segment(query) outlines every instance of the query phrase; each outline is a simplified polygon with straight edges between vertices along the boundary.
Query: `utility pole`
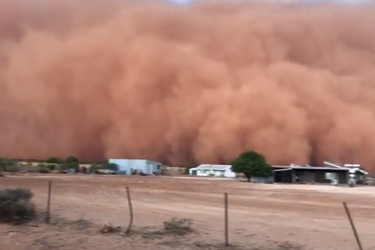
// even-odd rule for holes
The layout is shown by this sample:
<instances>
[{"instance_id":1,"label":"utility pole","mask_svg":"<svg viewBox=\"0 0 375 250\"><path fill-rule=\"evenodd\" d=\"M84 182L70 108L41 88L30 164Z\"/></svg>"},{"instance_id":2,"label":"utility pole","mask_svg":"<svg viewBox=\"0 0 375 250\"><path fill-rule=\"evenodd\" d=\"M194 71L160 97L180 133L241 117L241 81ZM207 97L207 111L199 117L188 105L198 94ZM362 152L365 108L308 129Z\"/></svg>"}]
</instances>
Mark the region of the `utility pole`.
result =
<instances>
[{"instance_id":1,"label":"utility pole","mask_svg":"<svg viewBox=\"0 0 375 250\"><path fill-rule=\"evenodd\" d=\"M352 163L350 164L351 166L349 170L349 185L350 187L354 187L356 183L356 171L355 164L356 166L355 159L355 148L356 150L355 144L352 144L350 148L351 157L351 161Z\"/></svg>"},{"instance_id":2,"label":"utility pole","mask_svg":"<svg viewBox=\"0 0 375 250\"><path fill-rule=\"evenodd\" d=\"M352 144L351 149L351 160L352 164L356 164L355 161L355 144Z\"/></svg>"}]
</instances>

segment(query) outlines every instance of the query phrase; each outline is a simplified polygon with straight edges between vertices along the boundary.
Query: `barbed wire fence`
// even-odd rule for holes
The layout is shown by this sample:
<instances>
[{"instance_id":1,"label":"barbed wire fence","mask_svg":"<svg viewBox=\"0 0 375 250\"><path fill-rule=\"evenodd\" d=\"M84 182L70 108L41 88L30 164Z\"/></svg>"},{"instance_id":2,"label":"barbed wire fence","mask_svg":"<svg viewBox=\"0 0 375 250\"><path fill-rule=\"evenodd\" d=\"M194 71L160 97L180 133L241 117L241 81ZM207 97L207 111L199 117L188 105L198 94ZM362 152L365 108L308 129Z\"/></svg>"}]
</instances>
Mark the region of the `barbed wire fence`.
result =
<instances>
[{"instance_id":1,"label":"barbed wire fence","mask_svg":"<svg viewBox=\"0 0 375 250\"><path fill-rule=\"evenodd\" d=\"M229 216L230 209L229 208L229 201L230 201L228 193L223 193L223 226L224 224L223 233L223 246L227 247L231 245L230 243L229 234L230 229L229 225L230 221ZM50 179L47 184L47 194L46 207L45 222L50 225L50 220L53 215L53 200L54 202L53 193L53 183ZM350 227L352 231L358 247L358 250L362 250L364 249L358 233L349 207L347 202L342 202L343 208L345 211ZM134 210L131 195L131 191L129 187L125 187L127 199L129 214L129 221L125 233L131 233L134 222Z\"/></svg>"}]
</instances>

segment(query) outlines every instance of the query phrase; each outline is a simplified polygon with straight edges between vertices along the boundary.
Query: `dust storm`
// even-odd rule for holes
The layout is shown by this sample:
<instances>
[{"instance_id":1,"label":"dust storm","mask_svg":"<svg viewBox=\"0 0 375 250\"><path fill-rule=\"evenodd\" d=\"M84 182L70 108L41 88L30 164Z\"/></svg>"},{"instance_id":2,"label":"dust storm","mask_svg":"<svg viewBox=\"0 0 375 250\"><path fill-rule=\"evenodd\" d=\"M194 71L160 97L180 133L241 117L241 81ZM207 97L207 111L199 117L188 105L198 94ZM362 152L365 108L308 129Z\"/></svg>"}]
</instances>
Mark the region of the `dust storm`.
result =
<instances>
[{"instance_id":1,"label":"dust storm","mask_svg":"<svg viewBox=\"0 0 375 250\"><path fill-rule=\"evenodd\" d=\"M155 1L82 0L46 1L0 0L0 153L1 157L32 158L60 157L75 155L87 161L103 159L109 157L148 158L171 164L227 163L244 150L255 150L265 154L270 162L276 164L303 163L319 163L323 160L338 162L359 162L369 170L375 169L375 9L373 4L351 5L329 4L232 4L217 1L203 2L188 6L177 6Z\"/></svg>"}]
</instances>

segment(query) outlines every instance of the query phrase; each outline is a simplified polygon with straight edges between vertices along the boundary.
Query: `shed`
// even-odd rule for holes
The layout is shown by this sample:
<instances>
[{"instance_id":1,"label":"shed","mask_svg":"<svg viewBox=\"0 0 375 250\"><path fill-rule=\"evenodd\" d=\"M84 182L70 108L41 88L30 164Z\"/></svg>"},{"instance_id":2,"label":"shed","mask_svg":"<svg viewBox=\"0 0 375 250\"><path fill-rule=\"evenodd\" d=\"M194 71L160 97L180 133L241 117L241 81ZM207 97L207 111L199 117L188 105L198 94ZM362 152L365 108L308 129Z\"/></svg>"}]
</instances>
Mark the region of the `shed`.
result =
<instances>
[{"instance_id":1,"label":"shed","mask_svg":"<svg viewBox=\"0 0 375 250\"><path fill-rule=\"evenodd\" d=\"M189 170L189 175L196 176L203 176L207 177L208 176L225 177L232 178L236 177L236 175L231 169L231 165L227 165L209 164L202 164L198 166Z\"/></svg>"},{"instance_id":2,"label":"shed","mask_svg":"<svg viewBox=\"0 0 375 250\"><path fill-rule=\"evenodd\" d=\"M113 163L117 165L118 167L118 173L121 174L131 175L136 172L141 172L148 175L155 174L161 171L162 165L163 164L155 161L154 161L143 159L109 159L109 163Z\"/></svg>"},{"instance_id":3,"label":"shed","mask_svg":"<svg viewBox=\"0 0 375 250\"><path fill-rule=\"evenodd\" d=\"M292 164L289 166L281 166L273 165L275 182L298 183L320 183L343 184L348 184L350 180L352 171L355 175L353 176L355 183L359 184L363 184L365 180L365 176L369 173L360 168L358 164L341 164L333 163L325 161L323 167L318 167L307 165L309 164L304 165Z\"/></svg>"}]
</instances>

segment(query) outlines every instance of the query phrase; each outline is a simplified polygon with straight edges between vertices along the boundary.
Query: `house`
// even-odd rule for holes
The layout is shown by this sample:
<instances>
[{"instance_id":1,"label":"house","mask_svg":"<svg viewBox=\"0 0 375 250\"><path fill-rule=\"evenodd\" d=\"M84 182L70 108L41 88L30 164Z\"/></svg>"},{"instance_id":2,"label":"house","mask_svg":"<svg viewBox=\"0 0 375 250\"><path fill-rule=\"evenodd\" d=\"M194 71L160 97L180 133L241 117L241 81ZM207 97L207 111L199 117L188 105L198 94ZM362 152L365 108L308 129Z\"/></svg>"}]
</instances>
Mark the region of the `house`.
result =
<instances>
[{"instance_id":1,"label":"house","mask_svg":"<svg viewBox=\"0 0 375 250\"><path fill-rule=\"evenodd\" d=\"M189 170L189 175L196 176L208 176L225 177L232 178L236 177L236 175L231 169L231 165L224 165L206 164L202 164L198 166Z\"/></svg>"},{"instance_id":2,"label":"house","mask_svg":"<svg viewBox=\"0 0 375 250\"><path fill-rule=\"evenodd\" d=\"M368 173L362 169L361 169L359 164L341 164L333 163L325 161L323 167L318 167L307 165L309 164L304 165L292 164L289 166L284 166L276 165L272 166L274 169L274 182L295 183L319 183L342 184L347 184L353 181L357 184L365 184L365 177Z\"/></svg>"},{"instance_id":3,"label":"house","mask_svg":"<svg viewBox=\"0 0 375 250\"><path fill-rule=\"evenodd\" d=\"M155 174L161 171L162 165L161 163L149 160L143 159L109 159L108 162L116 164L118 167L118 173L121 174L131 175L137 172L150 175L151 174Z\"/></svg>"}]
</instances>

